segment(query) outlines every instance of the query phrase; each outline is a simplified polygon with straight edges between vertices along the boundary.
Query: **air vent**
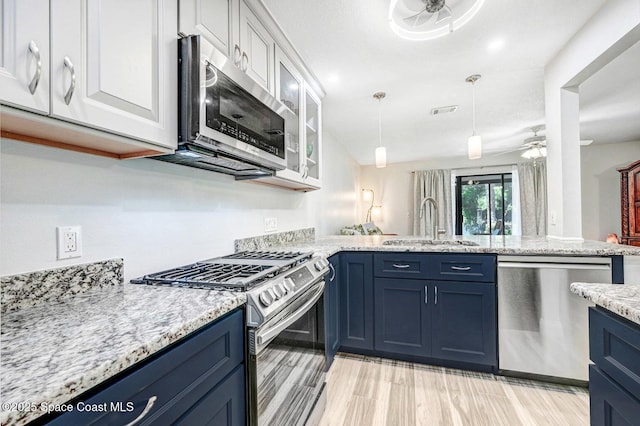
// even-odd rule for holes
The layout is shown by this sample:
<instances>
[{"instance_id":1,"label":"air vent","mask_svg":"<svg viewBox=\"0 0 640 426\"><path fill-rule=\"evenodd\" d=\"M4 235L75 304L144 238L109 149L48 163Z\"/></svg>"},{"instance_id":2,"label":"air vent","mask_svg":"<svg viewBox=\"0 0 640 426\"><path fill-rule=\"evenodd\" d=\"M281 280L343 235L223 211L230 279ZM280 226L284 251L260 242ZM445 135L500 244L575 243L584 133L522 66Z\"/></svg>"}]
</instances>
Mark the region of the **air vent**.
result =
<instances>
[{"instance_id":1,"label":"air vent","mask_svg":"<svg viewBox=\"0 0 640 426\"><path fill-rule=\"evenodd\" d=\"M450 106L445 106L432 108L430 113L435 116L436 115L451 113L455 112L458 108L458 105L454 105Z\"/></svg>"}]
</instances>

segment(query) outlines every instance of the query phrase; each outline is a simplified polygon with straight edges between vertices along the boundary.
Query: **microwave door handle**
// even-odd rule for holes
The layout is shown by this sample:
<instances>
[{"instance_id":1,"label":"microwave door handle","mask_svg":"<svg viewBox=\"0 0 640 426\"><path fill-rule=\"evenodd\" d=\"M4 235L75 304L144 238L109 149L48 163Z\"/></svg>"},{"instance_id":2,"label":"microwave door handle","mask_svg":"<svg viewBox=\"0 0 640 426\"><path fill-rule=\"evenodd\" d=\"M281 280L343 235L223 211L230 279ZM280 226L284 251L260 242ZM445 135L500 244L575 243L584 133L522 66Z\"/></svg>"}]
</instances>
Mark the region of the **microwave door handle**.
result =
<instances>
[{"instance_id":1,"label":"microwave door handle","mask_svg":"<svg viewBox=\"0 0 640 426\"><path fill-rule=\"evenodd\" d=\"M315 305L322 295L325 287L324 281L321 281L317 287L312 297L293 313L284 320L264 330L260 330L256 332L256 342L259 348L256 352L256 354L260 352L263 347L265 346L278 335L305 314L314 305Z\"/></svg>"}]
</instances>

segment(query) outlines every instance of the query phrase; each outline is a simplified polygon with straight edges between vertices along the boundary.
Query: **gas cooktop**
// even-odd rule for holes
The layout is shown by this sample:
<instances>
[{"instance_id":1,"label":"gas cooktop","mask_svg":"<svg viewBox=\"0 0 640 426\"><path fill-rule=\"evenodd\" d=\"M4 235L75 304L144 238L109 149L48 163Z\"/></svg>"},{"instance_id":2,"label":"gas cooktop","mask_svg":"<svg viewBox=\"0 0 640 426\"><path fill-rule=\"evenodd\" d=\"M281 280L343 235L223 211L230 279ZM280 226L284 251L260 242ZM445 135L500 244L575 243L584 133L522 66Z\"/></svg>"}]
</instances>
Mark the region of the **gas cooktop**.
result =
<instances>
[{"instance_id":1,"label":"gas cooktop","mask_svg":"<svg viewBox=\"0 0 640 426\"><path fill-rule=\"evenodd\" d=\"M257 251L246 251L202 261L156 273L149 274L130 281L135 284L142 284L176 286L211 289L223 289L245 291L296 266L309 261L313 257L313 252Z\"/></svg>"}]
</instances>

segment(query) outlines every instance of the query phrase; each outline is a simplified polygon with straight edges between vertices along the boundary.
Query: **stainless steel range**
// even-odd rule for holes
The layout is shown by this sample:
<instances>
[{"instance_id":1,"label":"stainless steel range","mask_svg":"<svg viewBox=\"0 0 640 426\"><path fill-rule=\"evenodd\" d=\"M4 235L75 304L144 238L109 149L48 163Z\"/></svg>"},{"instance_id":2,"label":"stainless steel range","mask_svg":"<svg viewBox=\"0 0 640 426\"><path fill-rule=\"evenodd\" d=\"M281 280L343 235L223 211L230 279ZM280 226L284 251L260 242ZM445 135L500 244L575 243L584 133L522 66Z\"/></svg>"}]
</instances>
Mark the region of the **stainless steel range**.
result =
<instances>
[{"instance_id":1,"label":"stainless steel range","mask_svg":"<svg viewBox=\"0 0 640 426\"><path fill-rule=\"evenodd\" d=\"M300 252L247 251L207 260L134 279L132 283L208 289L222 289L245 292L247 296L246 322L247 328L247 377L249 401L249 419L251 425L298 425L311 424L324 409L326 397L324 393L325 377L325 358L323 305L324 277L329 271L329 263L326 258Z\"/></svg>"}]
</instances>

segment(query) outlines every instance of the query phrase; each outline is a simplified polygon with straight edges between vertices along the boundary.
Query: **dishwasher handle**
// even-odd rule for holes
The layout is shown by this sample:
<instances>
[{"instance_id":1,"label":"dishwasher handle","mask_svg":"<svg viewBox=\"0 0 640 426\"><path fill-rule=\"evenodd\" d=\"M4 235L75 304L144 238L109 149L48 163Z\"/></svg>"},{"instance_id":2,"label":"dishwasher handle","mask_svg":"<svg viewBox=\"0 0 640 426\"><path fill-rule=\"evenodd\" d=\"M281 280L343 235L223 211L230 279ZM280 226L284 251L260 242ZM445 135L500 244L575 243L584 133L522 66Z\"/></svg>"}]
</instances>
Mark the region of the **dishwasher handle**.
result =
<instances>
[{"instance_id":1,"label":"dishwasher handle","mask_svg":"<svg viewBox=\"0 0 640 426\"><path fill-rule=\"evenodd\" d=\"M599 264L577 263L554 263L532 262L498 262L498 268L515 268L520 269L524 268L531 269L565 269L588 270L611 270L611 264Z\"/></svg>"}]
</instances>

